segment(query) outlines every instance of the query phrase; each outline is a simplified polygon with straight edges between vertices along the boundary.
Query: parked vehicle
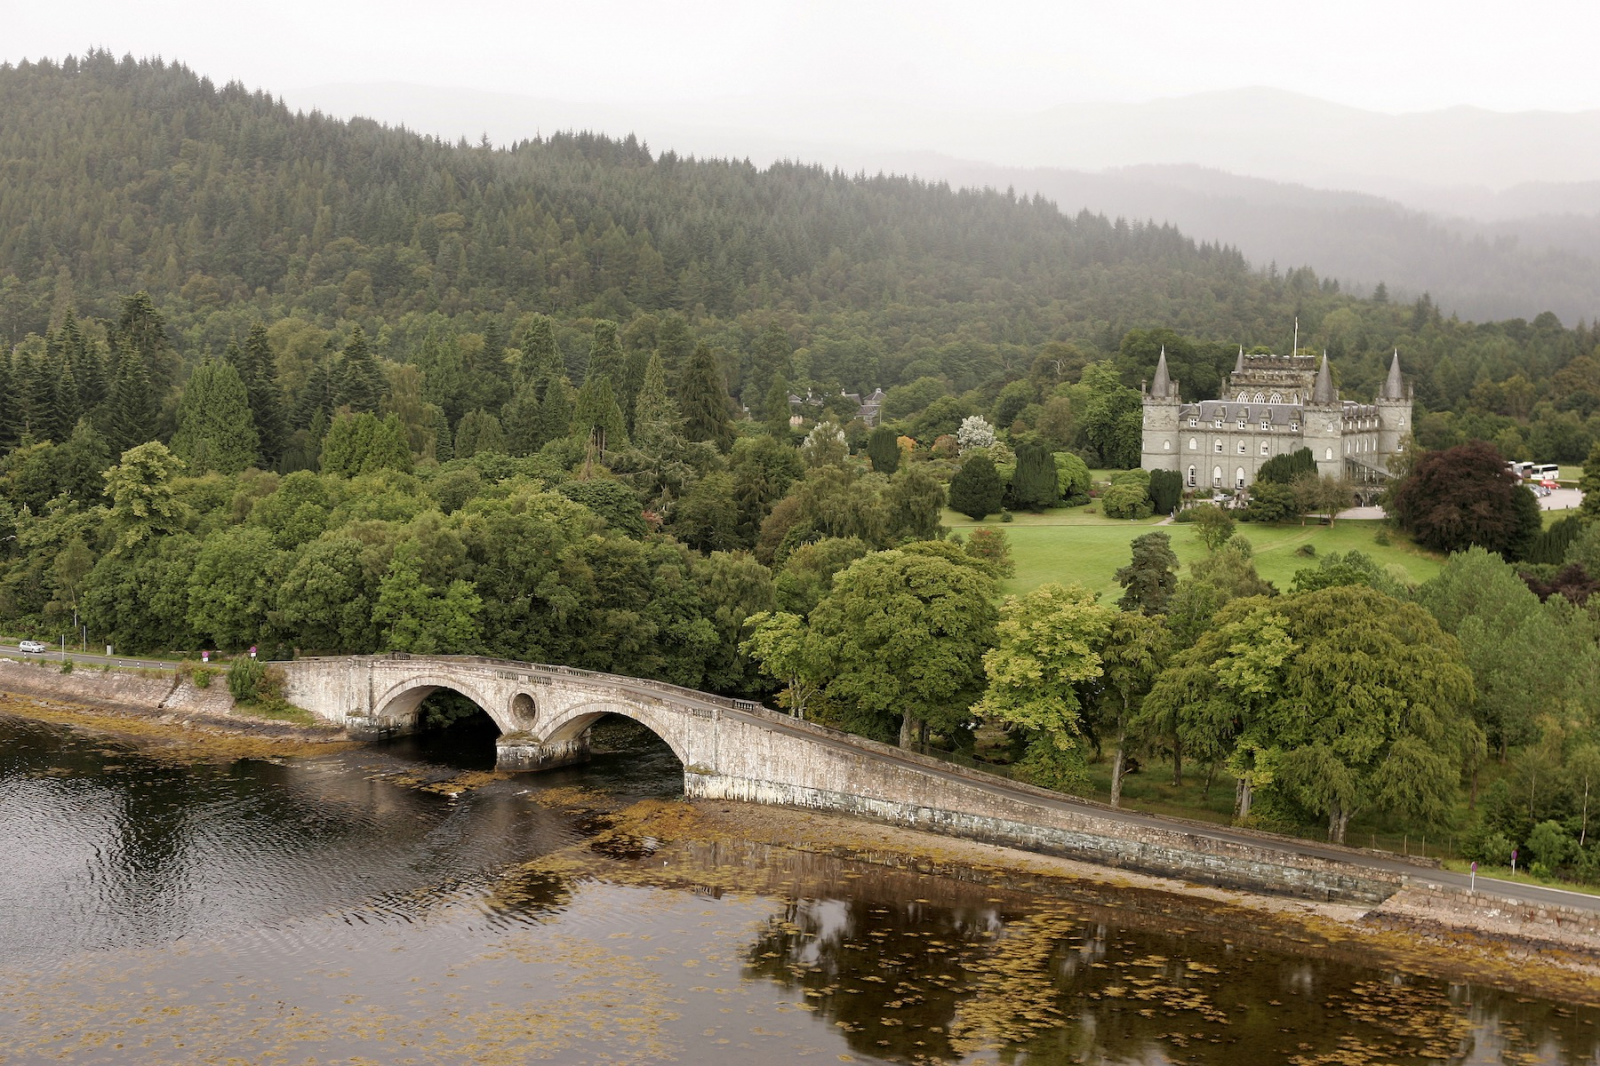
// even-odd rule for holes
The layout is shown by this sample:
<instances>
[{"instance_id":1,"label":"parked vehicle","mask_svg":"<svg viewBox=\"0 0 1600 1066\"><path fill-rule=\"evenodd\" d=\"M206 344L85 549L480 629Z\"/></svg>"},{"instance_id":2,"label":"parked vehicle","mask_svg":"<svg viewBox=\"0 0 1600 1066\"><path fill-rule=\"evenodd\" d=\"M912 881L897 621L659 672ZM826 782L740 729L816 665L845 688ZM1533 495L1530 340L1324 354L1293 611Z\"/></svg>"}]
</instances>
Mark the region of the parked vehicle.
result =
<instances>
[{"instance_id":1,"label":"parked vehicle","mask_svg":"<svg viewBox=\"0 0 1600 1066\"><path fill-rule=\"evenodd\" d=\"M24 640L19 643L18 647L21 652L29 654L42 654L48 651L49 647L45 643L35 640Z\"/></svg>"}]
</instances>

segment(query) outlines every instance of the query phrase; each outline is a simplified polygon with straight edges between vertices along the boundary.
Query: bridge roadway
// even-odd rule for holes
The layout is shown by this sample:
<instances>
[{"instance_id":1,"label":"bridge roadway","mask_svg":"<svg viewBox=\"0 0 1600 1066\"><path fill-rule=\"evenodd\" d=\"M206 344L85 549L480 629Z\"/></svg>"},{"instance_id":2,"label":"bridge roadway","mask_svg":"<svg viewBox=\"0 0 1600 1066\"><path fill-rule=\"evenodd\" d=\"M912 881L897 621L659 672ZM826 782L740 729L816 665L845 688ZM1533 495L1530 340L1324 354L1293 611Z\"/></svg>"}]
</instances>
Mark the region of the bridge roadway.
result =
<instances>
[{"instance_id":1,"label":"bridge roadway","mask_svg":"<svg viewBox=\"0 0 1600 1066\"><path fill-rule=\"evenodd\" d=\"M1405 881L1467 889L1470 877L1374 852L1116 808L1071 797L817 725L741 701L648 680L488 658L389 655L295 660L274 664L285 671L289 700L362 736L402 732L412 726L423 698L437 688L452 688L482 706L500 727L500 765L510 769L541 769L582 761L587 755L587 729L607 712L629 716L663 737L685 767L685 795L841 810L895 823L1193 880L1317 897L1379 902ZM1600 913L1600 897L1479 876L1476 891L1525 904L1553 905Z\"/></svg>"},{"instance_id":2,"label":"bridge roadway","mask_svg":"<svg viewBox=\"0 0 1600 1066\"><path fill-rule=\"evenodd\" d=\"M1038 789L1019 789L1008 778L986 774L985 787L999 794L1008 794L1031 803L1068 812L1091 812L1096 818L1142 829L1180 829L1186 832L1253 847L1265 846L1294 854L1335 862L1352 863L1385 873L1468 889L1474 883L1470 876L1356 849L1332 846L1274 834L1243 832L1209 823L1137 812L1056 794L1041 796ZM1475 883L1478 890L1525 902L1550 904L1600 912L1600 896L1542 886L1530 885L1479 875ZM919 762L914 764L898 754L899 749L886 746L879 757L887 761L899 762L953 782L970 782L973 778ZM784 729L790 727L785 715L761 718L768 728ZM830 737L820 737L813 742L845 749L852 746Z\"/></svg>"}]
</instances>

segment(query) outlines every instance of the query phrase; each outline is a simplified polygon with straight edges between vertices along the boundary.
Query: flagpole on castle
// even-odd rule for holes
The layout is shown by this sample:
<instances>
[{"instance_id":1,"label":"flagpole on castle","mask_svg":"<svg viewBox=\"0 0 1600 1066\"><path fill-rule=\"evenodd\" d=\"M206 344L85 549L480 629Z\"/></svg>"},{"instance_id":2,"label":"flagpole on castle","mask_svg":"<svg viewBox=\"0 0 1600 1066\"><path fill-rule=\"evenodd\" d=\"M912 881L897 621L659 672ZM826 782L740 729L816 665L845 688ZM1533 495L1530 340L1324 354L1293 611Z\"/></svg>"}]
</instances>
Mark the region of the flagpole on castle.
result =
<instances>
[{"instance_id":1,"label":"flagpole on castle","mask_svg":"<svg viewBox=\"0 0 1600 1066\"><path fill-rule=\"evenodd\" d=\"M1295 315L1294 322L1294 338L1291 352L1291 356L1294 356L1298 354L1298 317Z\"/></svg>"}]
</instances>

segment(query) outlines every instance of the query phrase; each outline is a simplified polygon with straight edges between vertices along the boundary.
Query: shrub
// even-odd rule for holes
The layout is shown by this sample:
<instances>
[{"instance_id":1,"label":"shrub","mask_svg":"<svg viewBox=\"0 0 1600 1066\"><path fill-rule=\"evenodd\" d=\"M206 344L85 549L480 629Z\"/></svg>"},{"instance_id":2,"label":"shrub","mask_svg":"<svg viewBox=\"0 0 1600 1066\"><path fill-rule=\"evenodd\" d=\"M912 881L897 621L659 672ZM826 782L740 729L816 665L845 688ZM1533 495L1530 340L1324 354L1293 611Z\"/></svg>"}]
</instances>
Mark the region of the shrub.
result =
<instances>
[{"instance_id":1,"label":"shrub","mask_svg":"<svg viewBox=\"0 0 1600 1066\"><path fill-rule=\"evenodd\" d=\"M1295 554L1300 556L1309 557L1315 556L1316 550L1313 544L1307 543L1297 548Z\"/></svg>"},{"instance_id":2,"label":"shrub","mask_svg":"<svg viewBox=\"0 0 1600 1066\"><path fill-rule=\"evenodd\" d=\"M230 692L236 702L247 702L258 698L260 686L266 672L265 666L257 660L249 657L240 657L233 662L228 671L228 684Z\"/></svg>"},{"instance_id":3,"label":"shrub","mask_svg":"<svg viewBox=\"0 0 1600 1066\"><path fill-rule=\"evenodd\" d=\"M1378 546L1383 547L1387 547L1391 545L1391 539L1387 531L1381 528L1374 534L1374 543Z\"/></svg>"},{"instance_id":4,"label":"shrub","mask_svg":"<svg viewBox=\"0 0 1600 1066\"><path fill-rule=\"evenodd\" d=\"M218 675L220 671L207 665L193 669L192 679L196 688L204 690L209 688L214 677Z\"/></svg>"},{"instance_id":5,"label":"shrub","mask_svg":"<svg viewBox=\"0 0 1600 1066\"><path fill-rule=\"evenodd\" d=\"M1014 516L1010 510L1002 508L1000 512L1000 521L1003 523L1010 523L1014 521Z\"/></svg>"},{"instance_id":6,"label":"shrub","mask_svg":"<svg viewBox=\"0 0 1600 1066\"><path fill-rule=\"evenodd\" d=\"M1146 487L1142 482L1118 479L1102 496L1104 513L1109 517L1123 519L1140 519L1148 517L1152 514L1152 507Z\"/></svg>"},{"instance_id":7,"label":"shrub","mask_svg":"<svg viewBox=\"0 0 1600 1066\"><path fill-rule=\"evenodd\" d=\"M74 662L70 659L66 659L61 662L60 667L60 672L63 674L72 674L74 667Z\"/></svg>"},{"instance_id":8,"label":"shrub","mask_svg":"<svg viewBox=\"0 0 1600 1066\"><path fill-rule=\"evenodd\" d=\"M1004 491L1002 482L993 462L986 455L976 454L967 458L951 480L948 497L951 508L978 521L1000 508Z\"/></svg>"}]
</instances>

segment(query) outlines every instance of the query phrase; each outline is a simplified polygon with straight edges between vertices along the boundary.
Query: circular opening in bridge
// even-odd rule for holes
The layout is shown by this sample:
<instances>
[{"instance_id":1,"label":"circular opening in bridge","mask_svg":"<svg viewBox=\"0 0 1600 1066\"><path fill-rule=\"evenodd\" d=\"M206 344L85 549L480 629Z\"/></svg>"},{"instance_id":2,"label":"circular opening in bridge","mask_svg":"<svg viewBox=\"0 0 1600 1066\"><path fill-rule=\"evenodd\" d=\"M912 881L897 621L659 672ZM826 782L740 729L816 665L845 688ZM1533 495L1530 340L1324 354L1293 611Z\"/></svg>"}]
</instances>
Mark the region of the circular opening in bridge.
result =
<instances>
[{"instance_id":1,"label":"circular opening in bridge","mask_svg":"<svg viewBox=\"0 0 1600 1066\"><path fill-rule=\"evenodd\" d=\"M466 696L448 689L433 690L418 706L415 722L415 731L392 742L394 752L400 756L466 770L494 770L496 761L496 740L501 730L486 712Z\"/></svg>"},{"instance_id":2,"label":"circular opening in bridge","mask_svg":"<svg viewBox=\"0 0 1600 1066\"><path fill-rule=\"evenodd\" d=\"M647 727L625 716L606 714L599 718L589 730L591 761L579 769L588 784L627 794L663 797L680 796L683 790L683 765L664 740Z\"/></svg>"},{"instance_id":3,"label":"circular opening in bridge","mask_svg":"<svg viewBox=\"0 0 1600 1066\"><path fill-rule=\"evenodd\" d=\"M516 722L524 726L533 722L536 716L536 705L532 697L526 693L518 693L513 700L511 706L512 715Z\"/></svg>"}]
</instances>

